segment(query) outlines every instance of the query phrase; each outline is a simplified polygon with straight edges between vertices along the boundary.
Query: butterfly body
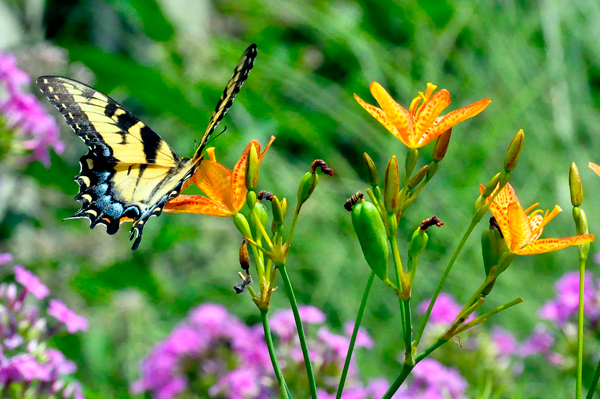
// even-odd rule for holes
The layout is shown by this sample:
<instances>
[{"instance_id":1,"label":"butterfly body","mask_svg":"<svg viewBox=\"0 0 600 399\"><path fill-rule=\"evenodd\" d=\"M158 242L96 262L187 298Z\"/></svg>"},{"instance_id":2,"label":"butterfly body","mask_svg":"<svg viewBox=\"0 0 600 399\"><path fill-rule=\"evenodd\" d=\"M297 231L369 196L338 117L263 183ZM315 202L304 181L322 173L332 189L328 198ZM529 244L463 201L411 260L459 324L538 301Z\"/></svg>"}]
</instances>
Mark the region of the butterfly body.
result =
<instances>
[{"instance_id":1,"label":"butterfly body","mask_svg":"<svg viewBox=\"0 0 600 399\"><path fill-rule=\"evenodd\" d=\"M38 87L63 116L66 121L89 148L88 153L80 158L80 173L73 178L79 185L79 192L74 199L82 203L81 209L69 218L89 218L91 228L104 223L109 234L116 234L121 222L133 221L130 239L136 238L132 249L136 250L141 241L143 230L150 216L159 216L168 200L179 195L202 161L204 148L215 128L229 108L251 69L256 55L256 45L250 45L243 54L217 105L197 150L192 158L181 158L158 134L111 98L82 83L67 78L52 76L41 76L37 81Z\"/></svg>"}]
</instances>

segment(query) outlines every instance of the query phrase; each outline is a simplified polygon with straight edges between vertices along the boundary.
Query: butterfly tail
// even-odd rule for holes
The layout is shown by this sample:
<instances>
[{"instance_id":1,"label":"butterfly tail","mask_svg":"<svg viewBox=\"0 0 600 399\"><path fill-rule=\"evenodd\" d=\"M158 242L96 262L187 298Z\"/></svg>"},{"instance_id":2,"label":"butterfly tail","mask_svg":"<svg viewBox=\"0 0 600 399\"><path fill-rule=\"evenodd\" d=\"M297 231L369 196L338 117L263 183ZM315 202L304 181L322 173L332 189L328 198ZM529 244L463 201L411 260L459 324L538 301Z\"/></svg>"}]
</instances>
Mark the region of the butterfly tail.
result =
<instances>
[{"instance_id":1,"label":"butterfly tail","mask_svg":"<svg viewBox=\"0 0 600 399\"><path fill-rule=\"evenodd\" d=\"M239 92L249 73L253 66L257 53L257 49L256 44L251 44L244 52L235 68L232 76L227 84L225 89L220 99L212 116L198 148L193 158L194 163L198 162L201 158L205 146L211 135L228 110L231 106L235 97Z\"/></svg>"}]
</instances>

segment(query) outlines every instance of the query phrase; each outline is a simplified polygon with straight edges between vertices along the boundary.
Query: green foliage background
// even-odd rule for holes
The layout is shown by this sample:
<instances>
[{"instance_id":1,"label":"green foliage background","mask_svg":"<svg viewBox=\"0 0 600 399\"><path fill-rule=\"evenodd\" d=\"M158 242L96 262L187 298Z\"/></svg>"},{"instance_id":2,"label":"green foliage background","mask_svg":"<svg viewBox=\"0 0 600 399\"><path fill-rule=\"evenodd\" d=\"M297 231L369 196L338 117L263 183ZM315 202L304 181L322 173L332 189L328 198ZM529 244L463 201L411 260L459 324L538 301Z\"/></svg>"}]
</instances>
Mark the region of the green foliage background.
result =
<instances>
[{"instance_id":1,"label":"green foliage background","mask_svg":"<svg viewBox=\"0 0 600 399\"><path fill-rule=\"evenodd\" d=\"M0 24L5 51L34 51L44 40L68 50L69 62L85 64L95 75L94 87L116 98L151 126L182 155L190 155L239 56L247 45L257 42L259 53L255 67L224 123L228 131L214 142L219 161L231 168L250 138L266 143L271 134L278 137L261 166L260 187L295 202L297 183L314 158L323 158L336 170L335 178L324 177L303 212L288 263L300 302L323 308L335 329L354 317L368 273L347 214L342 207L345 199L366 185L362 153L369 152L382 172L391 154L403 159L407 149L355 103L353 92L373 103L367 84L379 81L405 107L429 81L452 92L451 110L490 96L492 103L482 114L456 127L443 166L404 219L399 231L404 252L411 233L424 218L437 214L447 225L431 233L428 251L421 257L414 304L428 298L470 219L479 184L487 182L501 167L507 146L518 129L524 129L527 143L512 181L524 206L539 200L544 210L559 204L565 211L545 230L546 237L574 235L567 180L570 163L576 161L582 174L591 233L600 222L600 182L586 166L588 161L600 162L595 150L600 147L600 45L600 6L594 0L490 1L330 1L80 0L49 0L43 3L4 0L0 5L8 24ZM128 397L127 384L137 377L139 361L194 306L206 301L222 303L248 322L258 322L258 311L247 296L235 296L231 288L237 282L239 235L229 220L195 215L164 215L151 221L139 250L131 253L126 228L110 237L101 228L89 230L85 221L60 222L79 208L72 198L77 190L72 178L78 171L78 159L86 148L60 120L67 149L62 157L53 156L50 170L36 163L22 170L4 166L0 200L0 250L12 252L18 261L35 270L57 295L89 318L92 326L87 334L55 341L80 367L79 377L97 397ZM577 250L572 248L555 253L519 258L499 280L487 306L495 306L521 295L525 303L491 320L525 338L537 323L537 309L554 295L552 284L563 272L576 269ZM358 355L366 377L396 375L401 347L399 311L393 294L377 283L363 323L376 340L376 350ZM561 374L541 359L527 361L525 371L517 380L519 397L570 396L575 378ZM464 302L483 277L477 229L447 281L446 289ZM283 293L275 294L273 308L287 307ZM427 161L431 145L421 152ZM472 397L480 396L479 388L473 387ZM36 70L40 74L53 74L53 70Z\"/></svg>"}]
</instances>

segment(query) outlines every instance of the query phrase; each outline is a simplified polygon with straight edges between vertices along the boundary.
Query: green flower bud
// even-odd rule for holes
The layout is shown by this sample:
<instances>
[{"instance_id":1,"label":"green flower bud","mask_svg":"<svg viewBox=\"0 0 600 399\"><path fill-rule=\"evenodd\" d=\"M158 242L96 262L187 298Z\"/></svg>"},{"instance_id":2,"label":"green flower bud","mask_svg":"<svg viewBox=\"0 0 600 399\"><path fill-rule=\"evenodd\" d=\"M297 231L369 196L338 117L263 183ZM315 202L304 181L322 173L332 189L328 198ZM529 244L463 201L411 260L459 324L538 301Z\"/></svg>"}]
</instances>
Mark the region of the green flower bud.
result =
<instances>
[{"instance_id":1,"label":"green flower bud","mask_svg":"<svg viewBox=\"0 0 600 399\"><path fill-rule=\"evenodd\" d=\"M429 166L430 165L426 165L418 171L410 180L408 184L409 189L413 189L414 188L421 182L428 172Z\"/></svg>"},{"instance_id":2,"label":"green flower bud","mask_svg":"<svg viewBox=\"0 0 600 399\"><path fill-rule=\"evenodd\" d=\"M255 191L247 191L246 198L246 203L249 209L252 211L257 201L257 195Z\"/></svg>"},{"instance_id":3,"label":"green flower bud","mask_svg":"<svg viewBox=\"0 0 600 399\"><path fill-rule=\"evenodd\" d=\"M280 206L281 204L281 213L283 216L283 220L285 220L285 218L287 211L287 199L285 198L284 197L281 201Z\"/></svg>"},{"instance_id":4,"label":"green flower bud","mask_svg":"<svg viewBox=\"0 0 600 399\"><path fill-rule=\"evenodd\" d=\"M570 168L569 175L569 182L570 190L571 202L574 207L578 207L581 206L583 199L583 191L581 179L578 169L575 163L572 163Z\"/></svg>"},{"instance_id":5,"label":"green flower bud","mask_svg":"<svg viewBox=\"0 0 600 399\"><path fill-rule=\"evenodd\" d=\"M247 190L253 190L256 188L258 180L259 165L258 152L256 146L252 143L248 154L246 166L245 182Z\"/></svg>"},{"instance_id":6,"label":"green flower bud","mask_svg":"<svg viewBox=\"0 0 600 399\"><path fill-rule=\"evenodd\" d=\"M584 210L578 207L574 207L573 210L573 218L575 222L576 226L576 230L578 235L589 234L589 229L586 215Z\"/></svg>"},{"instance_id":7,"label":"green flower bud","mask_svg":"<svg viewBox=\"0 0 600 399\"><path fill-rule=\"evenodd\" d=\"M449 145L449 143L451 136L452 128L451 128L439 136L436 141L432 155L432 159L438 164L445 156Z\"/></svg>"},{"instance_id":8,"label":"green flower bud","mask_svg":"<svg viewBox=\"0 0 600 399\"><path fill-rule=\"evenodd\" d=\"M502 174L502 173L499 172L489 181L484 190L482 196L486 198L491 196L498 185L498 183Z\"/></svg>"},{"instance_id":9,"label":"green flower bud","mask_svg":"<svg viewBox=\"0 0 600 399\"><path fill-rule=\"evenodd\" d=\"M237 214L233 216L233 220L234 224L240 233L245 237L252 238L252 235L250 227L248 222L246 218L241 213L237 213Z\"/></svg>"},{"instance_id":10,"label":"green flower bud","mask_svg":"<svg viewBox=\"0 0 600 399\"><path fill-rule=\"evenodd\" d=\"M386 231L377 208L371 203L362 199L353 205L351 212L352 222L353 226L358 238L363 254L369 266L381 280L386 281L388 278L388 264L389 256Z\"/></svg>"},{"instance_id":11,"label":"green flower bud","mask_svg":"<svg viewBox=\"0 0 600 399\"><path fill-rule=\"evenodd\" d=\"M317 174L311 172L307 172L301 180L298 191L298 204L300 205L304 203L312 194L318 183L319 178Z\"/></svg>"},{"instance_id":12,"label":"green flower bud","mask_svg":"<svg viewBox=\"0 0 600 399\"><path fill-rule=\"evenodd\" d=\"M399 204L399 173L397 160L396 156L392 156L392 157L388 163L386 170L385 178L384 197L384 203L386 211L390 213L395 213L396 208Z\"/></svg>"},{"instance_id":13,"label":"green flower bud","mask_svg":"<svg viewBox=\"0 0 600 399\"><path fill-rule=\"evenodd\" d=\"M266 206L261 202L257 202L253 211L258 218L258 222L260 222L265 228L268 221L268 212ZM257 238L263 236L257 224L257 218L252 217L250 220L250 226L253 236Z\"/></svg>"},{"instance_id":14,"label":"green flower bud","mask_svg":"<svg viewBox=\"0 0 600 399\"><path fill-rule=\"evenodd\" d=\"M284 223L285 215L283 211L281 203L276 196L273 196L272 200L271 201L272 205L273 221L279 224L283 224Z\"/></svg>"},{"instance_id":15,"label":"green flower bud","mask_svg":"<svg viewBox=\"0 0 600 399\"><path fill-rule=\"evenodd\" d=\"M379 185L378 171L373 161L369 155L365 152L363 155L364 160L367 168L368 177L368 181L369 185L374 186Z\"/></svg>"},{"instance_id":16,"label":"green flower bud","mask_svg":"<svg viewBox=\"0 0 600 399\"><path fill-rule=\"evenodd\" d=\"M504 160L504 167L505 171L511 173L516 167L518 163L524 140L524 133L522 129L517 132L510 144Z\"/></svg>"},{"instance_id":17,"label":"green flower bud","mask_svg":"<svg viewBox=\"0 0 600 399\"><path fill-rule=\"evenodd\" d=\"M507 247L504 239L500 231L494 228L491 228L484 231L481 238L482 255L483 259L485 275L488 276L491 271L492 267L497 266L503 253L507 251Z\"/></svg>"},{"instance_id":18,"label":"green flower bud","mask_svg":"<svg viewBox=\"0 0 600 399\"><path fill-rule=\"evenodd\" d=\"M419 153L417 149L409 149L409 151L405 160L405 166L406 176L407 176L411 175L416 165L418 158Z\"/></svg>"},{"instance_id":19,"label":"green flower bud","mask_svg":"<svg viewBox=\"0 0 600 399\"><path fill-rule=\"evenodd\" d=\"M425 249L428 242L428 236L425 230L422 230L419 226L412 235L408 253L411 258L416 258L423 253Z\"/></svg>"},{"instance_id":20,"label":"green flower bud","mask_svg":"<svg viewBox=\"0 0 600 399\"><path fill-rule=\"evenodd\" d=\"M426 180L431 180L436 173L439 168L439 164L436 162L432 162L429 166L427 173Z\"/></svg>"}]
</instances>

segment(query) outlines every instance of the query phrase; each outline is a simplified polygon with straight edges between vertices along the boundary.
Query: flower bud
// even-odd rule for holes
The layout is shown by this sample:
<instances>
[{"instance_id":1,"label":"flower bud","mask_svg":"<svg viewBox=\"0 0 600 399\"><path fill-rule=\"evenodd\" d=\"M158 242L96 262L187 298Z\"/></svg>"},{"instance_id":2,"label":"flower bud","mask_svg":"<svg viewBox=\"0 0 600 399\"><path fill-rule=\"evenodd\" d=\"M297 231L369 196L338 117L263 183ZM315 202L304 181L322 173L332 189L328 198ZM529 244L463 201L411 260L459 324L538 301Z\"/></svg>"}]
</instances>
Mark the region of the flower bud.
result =
<instances>
[{"instance_id":1,"label":"flower bud","mask_svg":"<svg viewBox=\"0 0 600 399\"><path fill-rule=\"evenodd\" d=\"M429 166L427 173L426 180L431 180L436 173L439 168L439 164L436 162L432 162Z\"/></svg>"},{"instance_id":2,"label":"flower bud","mask_svg":"<svg viewBox=\"0 0 600 399\"><path fill-rule=\"evenodd\" d=\"M240 233L245 237L252 238L252 235L249 224L246 218L241 213L237 213L237 214L233 216L233 220L234 224Z\"/></svg>"},{"instance_id":3,"label":"flower bud","mask_svg":"<svg viewBox=\"0 0 600 399\"><path fill-rule=\"evenodd\" d=\"M285 198L284 197L281 201L281 212L283 216L284 221L287 211L287 199Z\"/></svg>"},{"instance_id":4,"label":"flower bud","mask_svg":"<svg viewBox=\"0 0 600 399\"><path fill-rule=\"evenodd\" d=\"M252 211L257 201L257 195L255 191L249 190L246 194L246 203L251 212Z\"/></svg>"},{"instance_id":5,"label":"flower bud","mask_svg":"<svg viewBox=\"0 0 600 399\"><path fill-rule=\"evenodd\" d=\"M389 256L386 231L378 210L374 205L363 199L361 199L352 206L351 214L353 226L358 238L365 259L372 270L380 279L384 281L388 280L388 264Z\"/></svg>"},{"instance_id":6,"label":"flower bud","mask_svg":"<svg viewBox=\"0 0 600 399\"><path fill-rule=\"evenodd\" d=\"M497 266L501 256L507 249L505 241L500 230L490 226L490 228L484 231L481 238L482 258L483 256L484 269L486 277L490 274L492 267Z\"/></svg>"},{"instance_id":7,"label":"flower bud","mask_svg":"<svg viewBox=\"0 0 600 399\"><path fill-rule=\"evenodd\" d=\"M374 186L380 185L379 184L378 171L373 161L369 155L365 152L363 155L364 160L367 168L368 180L369 185Z\"/></svg>"},{"instance_id":8,"label":"flower bud","mask_svg":"<svg viewBox=\"0 0 600 399\"><path fill-rule=\"evenodd\" d=\"M576 225L577 235L589 234L589 230L587 218L584 210L578 207L573 207L573 217ZM590 245L590 243L587 243L579 245L580 258L581 258L587 261Z\"/></svg>"},{"instance_id":9,"label":"flower bud","mask_svg":"<svg viewBox=\"0 0 600 399\"><path fill-rule=\"evenodd\" d=\"M504 160L504 167L505 171L511 173L516 167L518 163L524 140L524 133L522 129L517 132L510 144Z\"/></svg>"},{"instance_id":10,"label":"flower bud","mask_svg":"<svg viewBox=\"0 0 600 399\"><path fill-rule=\"evenodd\" d=\"M261 230L258 225L257 222L261 224L265 228L268 221L268 212L266 206L261 202L257 202L253 211L257 217L252 217L250 220L250 227L254 238L262 237Z\"/></svg>"},{"instance_id":11,"label":"flower bud","mask_svg":"<svg viewBox=\"0 0 600 399\"><path fill-rule=\"evenodd\" d=\"M503 173L499 172L490 180L484 189L482 196L486 198L491 196L496 188L497 188L500 178L502 174Z\"/></svg>"},{"instance_id":12,"label":"flower bud","mask_svg":"<svg viewBox=\"0 0 600 399\"><path fill-rule=\"evenodd\" d=\"M317 173L307 172L301 180L298 190L298 195L297 197L298 201L298 205L303 204L312 194L318 183L319 179Z\"/></svg>"},{"instance_id":13,"label":"flower bud","mask_svg":"<svg viewBox=\"0 0 600 399\"><path fill-rule=\"evenodd\" d=\"M428 240L428 236L425 230L422 230L419 226L412 235L408 253L410 257L415 258L422 254L426 247Z\"/></svg>"},{"instance_id":14,"label":"flower bud","mask_svg":"<svg viewBox=\"0 0 600 399\"><path fill-rule=\"evenodd\" d=\"M247 189L252 191L256 188L258 180L259 165L258 152L255 144L253 143L250 147L247 158L246 166L245 183Z\"/></svg>"},{"instance_id":15,"label":"flower bud","mask_svg":"<svg viewBox=\"0 0 600 399\"><path fill-rule=\"evenodd\" d=\"M571 202L574 207L578 207L582 204L583 198L583 191L581 179L578 169L574 161L571 165L569 173L569 182L570 190Z\"/></svg>"},{"instance_id":16,"label":"flower bud","mask_svg":"<svg viewBox=\"0 0 600 399\"><path fill-rule=\"evenodd\" d=\"M428 173L429 165L426 165L418 171L410 180L407 186L411 189L415 188L423 179L426 175Z\"/></svg>"},{"instance_id":17,"label":"flower bud","mask_svg":"<svg viewBox=\"0 0 600 399\"><path fill-rule=\"evenodd\" d=\"M399 173L397 160L396 156L392 156L392 157L388 163L386 170L385 178L384 197L384 202L386 211L391 213L395 212L396 208L399 203Z\"/></svg>"},{"instance_id":18,"label":"flower bud","mask_svg":"<svg viewBox=\"0 0 600 399\"><path fill-rule=\"evenodd\" d=\"M405 162L405 166L406 176L407 176L411 175L416 165L418 158L419 153L417 149L409 149Z\"/></svg>"},{"instance_id":19,"label":"flower bud","mask_svg":"<svg viewBox=\"0 0 600 399\"><path fill-rule=\"evenodd\" d=\"M451 128L445 132L438 137L435 144L432 155L432 159L438 164L445 156L449 145L449 143L451 136L452 128Z\"/></svg>"},{"instance_id":20,"label":"flower bud","mask_svg":"<svg viewBox=\"0 0 600 399\"><path fill-rule=\"evenodd\" d=\"M273 221L279 224L283 224L284 223L285 215L283 211L281 203L277 197L273 196L271 201L272 205Z\"/></svg>"},{"instance_id":21,"label":"flower bud","mask_svg":"<svg viewBox=\"0 0 600 399\"><path fill-rule=\"evenodd\" d=\"M240 248L239 253L239 260L241 268L247 272L249 271L250 263L248 248L247 241L244 239Z\"/></svg>"}]
</instances>

